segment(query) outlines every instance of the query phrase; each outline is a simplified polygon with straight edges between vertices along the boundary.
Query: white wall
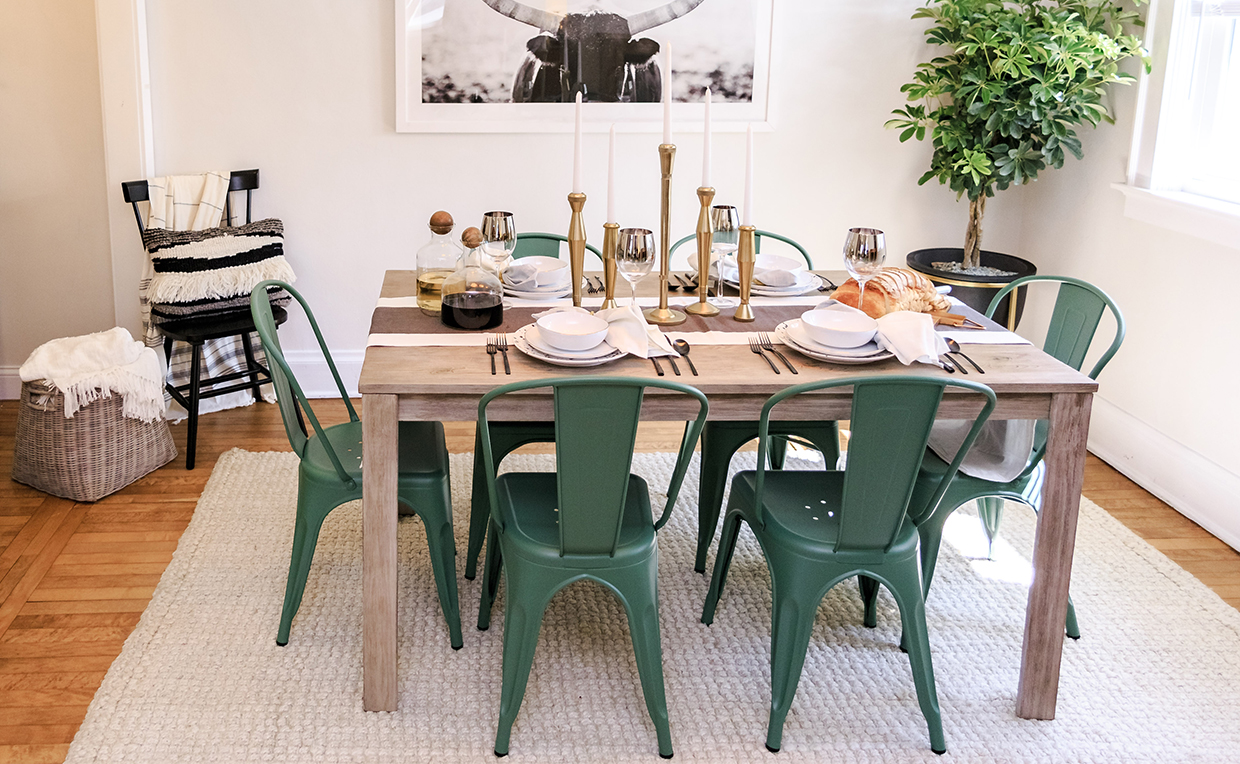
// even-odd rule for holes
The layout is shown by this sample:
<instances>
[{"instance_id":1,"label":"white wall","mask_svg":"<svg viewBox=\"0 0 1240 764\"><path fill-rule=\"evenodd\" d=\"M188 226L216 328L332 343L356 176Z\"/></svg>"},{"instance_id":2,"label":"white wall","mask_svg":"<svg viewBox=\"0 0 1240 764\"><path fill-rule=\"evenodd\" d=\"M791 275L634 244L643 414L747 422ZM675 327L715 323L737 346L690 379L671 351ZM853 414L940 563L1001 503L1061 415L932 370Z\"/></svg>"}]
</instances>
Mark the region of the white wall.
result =
<instances>
[{"instance_id":1,"label":"white wall","mask_svg":"<svg viewBox=\"0 0 1240 764\"><path fill-rule=\"evenodd\" d=\"M347 361L360 359L372 306L385 269L413 267L412 253L427 239L426 219L439 207L451 211L460 226L477 225L483 210L513 209L520 230L567 230L572 135L443 135L394 133L394 38L392 2L179 2L147 0L157 174L260 166L263 186L256 194L256 214L284 218L287 250L330 343ZM928 147L899 144L895 133L881 128L890 110L902 104L899 89L923 54L922 23L908 20L918 0L881 3L813 3L778 0L773 33L772 132L757 135L757 224L809 244L819 265L841 266L838 254L847 226L866 225L886 228L894 261L911 249L962 240L966 212L946 189L915 186L928 158ZM620 223L658 229L658 134L618 136ZM696 222L701 134L679 136L673 227L676 239L692 231ZM593 243L600 239L605 186L606 135L585 136L587 226ZM716 135L714 149L717 202L738 201L743 174L743 134ZM1014 246L1019 218L1002 199L992 206L988 244ZM285 346L308 349L306 333Z\"/></svg>"},{"instance_id":2,"label":"white wall","mask_svg":"<svg viewBox=\"0 0 1240 764\"><path fill-rule=\"evenodd\" d=\"M0 214L0 398L16 397L20 388L16 370L34 348L46 340L108 329L115 324L104 184L103 144L93 2L89 0L57 0L43 3L0 3Z\"/></svg>"},{"instance_id":3,"label":"white wall","mask_svg":"<svg viewBox=\"0 0 1240 764\"><path fill-rule=\"evenodd\" d=\"M1231 285L1240 277L1240 240L1230 248L1173 232L1123 215L1124 196L1110 185L1125 180L1136 102L1136 88L1117 89L1112 96L1118 126L1104 126L1084 137L1085 159L1048 174L1026 190L1020 254L1038 263L1041 272L1077 276L1098 285L1116 300L1129 324L1125 345L1100 378L1100 392L1096 399L1089 447L1101 457L1235 547L1240 548L1240 399L1235 393L1240 375L1240 337L1235 328L1236 302Z\"/></svg>"}]
</instances>

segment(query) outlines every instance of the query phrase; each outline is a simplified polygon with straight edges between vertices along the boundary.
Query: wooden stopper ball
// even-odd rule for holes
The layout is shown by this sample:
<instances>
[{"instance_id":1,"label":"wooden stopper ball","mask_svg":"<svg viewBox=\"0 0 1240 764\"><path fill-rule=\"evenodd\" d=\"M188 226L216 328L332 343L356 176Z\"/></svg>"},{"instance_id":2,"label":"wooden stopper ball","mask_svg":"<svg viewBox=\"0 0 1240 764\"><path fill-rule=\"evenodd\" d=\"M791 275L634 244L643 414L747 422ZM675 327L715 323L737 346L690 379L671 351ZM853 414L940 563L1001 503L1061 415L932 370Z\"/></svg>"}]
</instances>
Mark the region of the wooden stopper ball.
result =
<instances>
[{"instance_id":1,"label":"wooden stopper ball","mask_svg":"<svg viewBox=\"0 0 1240 764\"><path fill-rule=\"evenodd\" d=\"M445 211L441 210L436 212L430 217L429 226L434 233L443 235L450 232L454 226L454 221L451 215Z\"/></svg>"},{"instance_id":2,"label":"wooden stopper ball","mask_svg":"<svg viewBox=\"0 0 1240 764\"><path fill-rule=\"evenodd\" d=\"M473 249L481 245L482 241L482 235L479 229L475 227L469 227L463 231L461 241L468 249Z\"/></svg>"}]
</instances>

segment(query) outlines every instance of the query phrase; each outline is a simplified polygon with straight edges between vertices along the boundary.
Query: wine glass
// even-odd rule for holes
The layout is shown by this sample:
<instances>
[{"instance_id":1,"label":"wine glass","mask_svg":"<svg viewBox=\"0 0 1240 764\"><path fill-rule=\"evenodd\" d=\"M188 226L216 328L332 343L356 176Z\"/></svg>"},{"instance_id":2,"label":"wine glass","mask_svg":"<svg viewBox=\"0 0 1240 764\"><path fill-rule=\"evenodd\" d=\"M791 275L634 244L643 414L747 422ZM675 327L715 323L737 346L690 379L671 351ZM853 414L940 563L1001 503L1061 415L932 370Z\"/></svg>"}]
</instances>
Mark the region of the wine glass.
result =
<instances>
[{"instance_id":1,"label":"wine glass","mask_svg":"<svg viewBox=\"0 0 1240 764\"><path fill-rule=\"evenodd\" d=\"M857 307L862 310L865 285L868 280L879 273L884 263L886 254L884 233L880 230L869 228L850 228L847 234L843 250L845 266L849 274L858 281L859 289Z\"/></svg>"},{"instance_id":2,"label":"wine glass","mask_svg":"<svg viewBox=\"0 0 1240 764\"><path fill-rule=\"evenodd\" d=\"M650 272L656 256L653 232L647 229L639 228L625 228L620 230L616 251L615 260L618 272L630 283L632 300L631 304L636 305L635 284Z\"/></svg>"},{"instance_id":3,"label":"wine glass","mask_svg":"<svg viewBox=\"0 0 1240 764\"><path fill-rule=\"evenodd\" d=\"M491 211L484 214L481 229L483 239L482 246L483 251L494 260L494 270L497 275L501 275L503 265L515 250L517 241L512 212L503 211Z\"/></svg>"},{"instance_id":4,"label":"wine glass","mask_svg":"<svg viewBox=\"0 0 1240 764\"><path fill-rule=\"evenodd\" d=\"M739 239L739 219L736 207L728 205L714 205L709 212L712 232L712 251L716 256L716 285L715 296L707 301L719 308L733 307L737 304L736 300L724 296L723 266L722 262L725 257L737 251ZM709 286L709 274L698 274L702 284Z\"/></svg>"}]
</instances>

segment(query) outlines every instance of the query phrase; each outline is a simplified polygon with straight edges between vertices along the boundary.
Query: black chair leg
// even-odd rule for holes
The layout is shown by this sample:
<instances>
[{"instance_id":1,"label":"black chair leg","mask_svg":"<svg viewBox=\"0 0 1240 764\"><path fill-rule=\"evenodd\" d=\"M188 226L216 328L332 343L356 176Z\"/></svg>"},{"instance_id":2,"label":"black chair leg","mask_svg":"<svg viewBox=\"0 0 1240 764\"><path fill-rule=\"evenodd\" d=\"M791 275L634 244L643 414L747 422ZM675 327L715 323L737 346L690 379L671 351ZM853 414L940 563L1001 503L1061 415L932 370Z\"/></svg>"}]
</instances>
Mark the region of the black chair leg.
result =
<instances>
[{"instance_id":1,"label":"black chair leg","mask_svg":"<svg viewBox=\"0 0 1240 764\"><path fill-rule=\"evenodd\" d=\"M191 471L194 467L196 446L197 425L199 402L202 349L201 343L193 343L191 361L187 439L186 452L186 469Z\"/></svg>"},{"instance_id":2,"label":"black chair leg","mask_svg":"<svg viewBox=\"0 0 1240 764\"><path fill-rule=\"evenodd\" d=\"M251 390L255 402L261 402L259 371L258 365L255 361L250 333L247 332L240 334L247 363L247 369L250 373L249 378L252 384Z\"/></svg>"}]
</instances>

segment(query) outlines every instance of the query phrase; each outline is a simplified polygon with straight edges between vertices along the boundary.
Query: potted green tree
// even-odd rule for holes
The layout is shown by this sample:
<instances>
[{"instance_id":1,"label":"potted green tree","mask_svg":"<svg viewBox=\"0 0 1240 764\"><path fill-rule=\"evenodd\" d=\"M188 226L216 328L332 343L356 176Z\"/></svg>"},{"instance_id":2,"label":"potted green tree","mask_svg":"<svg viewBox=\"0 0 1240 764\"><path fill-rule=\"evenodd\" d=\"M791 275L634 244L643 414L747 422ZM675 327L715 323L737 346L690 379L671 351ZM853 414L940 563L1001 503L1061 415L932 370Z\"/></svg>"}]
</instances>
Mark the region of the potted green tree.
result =
<instances>
[{"instance_id":1,"label":"potted green tree","mask_svg":"<svg viewBox=\"0 0 1240 764\"><path fill-rule=\"evenodd\" d=\"M1132 82L1135 78L1119 68L1129 57L1140 56L1148 71L1149 61L1139 39L1124 30L1142 23L1138 15L1113 0L931 0L911 17L931 19L926 42L942 50L933 59L918 66L912 81L901 88L910 102L885 124L900 131L900 142L931 136L934 149L929 170L919 179L919 185L935 179L970 201L964 249L945 248L915 251L908 255L908 265L939 283L953 284L953 294L975 308L984 309L998 288L1037 269L1029 261L981 250L982 224L986 200L999 190L1035 180L1042 169L1062 167L1067 154L1083 157L1077 128L1114 121L1103 101L1107 84Z\"/></svg>"}]
</instances>

